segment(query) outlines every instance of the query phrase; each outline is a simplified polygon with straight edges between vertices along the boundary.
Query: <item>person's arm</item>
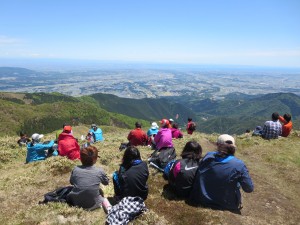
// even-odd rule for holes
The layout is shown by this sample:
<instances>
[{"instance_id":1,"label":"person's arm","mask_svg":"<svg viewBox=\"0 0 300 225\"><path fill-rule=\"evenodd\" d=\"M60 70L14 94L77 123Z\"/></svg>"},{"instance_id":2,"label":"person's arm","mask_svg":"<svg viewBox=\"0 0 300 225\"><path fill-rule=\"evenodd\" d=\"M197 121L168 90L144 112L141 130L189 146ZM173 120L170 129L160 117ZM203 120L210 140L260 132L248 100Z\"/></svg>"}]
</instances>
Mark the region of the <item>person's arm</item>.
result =
<instances>
[{"instance_id":1,"label":"person's arm","mask_svg":"<svg viewBox=\"0 0 300 225\"><path fill-rule=\"evenodd\" d=\"M155 141L153 142L158 143L161 137L161 132L160 131L155 135L154 140Z\"/></svg>"},{"instance_id":2,"label":"person's arm","mask_svg":"<svg viewBox=\"0 0 300 225\"><path fill-rule=\"evenodd\" d=\"M100 174L101 184L106 185L110 184L109 183L109 178L108 178L106 173L101 169L100 170Z\"/></svg>"},{"instance_id":3,"label":"person's arm","mask_svg":"<svg viewBox=\"0 0 300 225\"><path fill-rule=\"evenodd\" d=\"M46 144L42 144L44 148L44 150L51 148L54 144L54 140L51 140L50 142Z\"/></svg>"},{"instance_id":4,"label":"person's arm","mask_svg":"<svg viewBox=\"0 0 300 225\"><path fill-rule=\"evenodd\" d=\"M279 116L279 121L284 124L289 123L281 116Z\"/></svg>"},{"instance_id":5,"label":"person's arm","mask_svg":"<svg viewBox=\"0 0 300 225\"><path fill-rule=\"evenodd\" d=\"M73 173L74 169L71 173L70 180L70 184L73 185L74 185L74 178Z\"/></svg>"},{"instance_id":6,"label":"person's arm","mask_svg":"<svg viewBox=\"0 0 300 225\"><path fill-rule=\"evenodd\" d=\"M128 141L130 142L130 141L132 137L132 132L130 131L127 137Z\"/></svg>"},{"instance_id":7,"label":"person's arm","mask_svg":"<svg viewBox=\"0 0 300 225\"><path fill-rule=\"evenodd\" d=\"M248 171L247 167L244 165L241 172L241 176L239 182L240 183L243 190L248 193L252 192L254 190L254 186L251 178Z\"/></svg>"}]
</instances>

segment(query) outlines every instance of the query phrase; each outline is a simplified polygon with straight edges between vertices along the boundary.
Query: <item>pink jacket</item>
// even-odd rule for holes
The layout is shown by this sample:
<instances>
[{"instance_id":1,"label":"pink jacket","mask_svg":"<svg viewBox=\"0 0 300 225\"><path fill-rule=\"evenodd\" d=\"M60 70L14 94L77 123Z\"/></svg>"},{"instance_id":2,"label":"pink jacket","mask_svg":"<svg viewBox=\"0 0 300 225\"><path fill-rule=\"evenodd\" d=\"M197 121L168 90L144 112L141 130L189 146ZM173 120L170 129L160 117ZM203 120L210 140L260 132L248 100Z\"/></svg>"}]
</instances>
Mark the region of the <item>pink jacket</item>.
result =
<instances>
[{"instance_id":1,"label":"pink jacket","mask_svg":"<svg viewBox=\"0 0 300 225\"><path fill-rule=\"evenodd\" d=\"M156 147L159 151L161 148L168 147L173 147L172 138L172 134L171 129L167 128L161 128L158 132L154 138L154 140L156 144Z\"/></svg>"}]
</instances>

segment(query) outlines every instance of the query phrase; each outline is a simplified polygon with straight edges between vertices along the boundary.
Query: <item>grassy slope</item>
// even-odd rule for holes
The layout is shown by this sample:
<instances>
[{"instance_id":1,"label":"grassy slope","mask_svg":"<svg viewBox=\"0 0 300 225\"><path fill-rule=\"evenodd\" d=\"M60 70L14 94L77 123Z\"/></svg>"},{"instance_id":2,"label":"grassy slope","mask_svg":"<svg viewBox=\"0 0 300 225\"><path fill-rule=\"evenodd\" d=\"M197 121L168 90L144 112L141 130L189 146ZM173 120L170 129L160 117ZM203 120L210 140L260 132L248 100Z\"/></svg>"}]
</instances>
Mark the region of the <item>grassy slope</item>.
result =
<instances>
[{"instance_id":1,"label":"grassy slope","mask_svg":"<svg viewBox=\"0 0 300 225\"><path fill-rule=\"evenodd\" d=\"M217 211L200 207L196 208L188 205L182 200L178 199L171 193L164 189L166 182L156 170L150 168L149 187L150 193L146 205L150 210L132 223L135 224L272 224L296 224L300 220L300 216L296 213L300 212L300 165L299 138L295 132L291 137L277 140L266 141L256 137L238 136L237 141L238 149L237 156L245 161L255 184L255 193L247 194L243 193L243 203L244 207L240 216L226 211ZM0 190L1 208L0 221L5 224L103 224L106 216L101 208L92 212L87 212L81 209L70 207L64 204L56 203L45 205L37 205L38 201L43 200L43 194L61 186L69 185L70 170L80 162L76 161L71 161L61 157L54 157L44 161L28 164L24 164L26 152L25 148L21 149L16 144L17 137L0 137ZM100 152L100 158L97 162L97 166L101 166L110 175L117 169L123 153L118 151L120 143L126 141L126 136L129 130L106 126L108 127L103 127L105 142L96 144ZM218 135L209 135L196 133L192 136L185 135L184 139L174 141L178 155L185 143L193 138L201 143L205 153L214 149L213 143ZM74 128L74 134L77 138L86 133L88 127L81 126ZM107 197L113 196L113 187L111 182L109 186L104 187L104 191ZM143 159L147 158L151 151L146 147L140 147ZM45 139L54 139L55 133L47 134Z\"/></svg>"}]
</instances>

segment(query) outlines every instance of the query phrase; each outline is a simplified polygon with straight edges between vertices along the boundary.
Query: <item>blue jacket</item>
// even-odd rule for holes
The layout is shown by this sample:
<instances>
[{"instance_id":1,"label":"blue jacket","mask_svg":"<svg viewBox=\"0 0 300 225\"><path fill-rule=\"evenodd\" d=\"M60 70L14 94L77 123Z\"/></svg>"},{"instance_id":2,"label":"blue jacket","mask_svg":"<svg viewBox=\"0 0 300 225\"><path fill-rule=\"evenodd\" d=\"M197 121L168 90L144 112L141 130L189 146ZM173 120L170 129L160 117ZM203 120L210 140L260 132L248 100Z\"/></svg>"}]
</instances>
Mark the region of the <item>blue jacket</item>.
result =
<instances>
[{"instance_id":1,"label":"blue jacket","mask_svg":"<svg viewBox=\"0 0 300 225\"><path fill-rule=\"evenodd\" d=\"M217 152L209 152L203 159L200 163L199 167L196 174L195 179L190 196L190 200L194 203L213 208L218 209L236 210L240 208L241 200L240 185L244 191L249 193L253 191L254 187L244 162L231 155L224 158L218 158L216 155Z\"/></svg>"},{"instance_id":2,"label":"blue jacket","mask_svg":"<svg viewBox=\"0 0 300 225\"><path fill-rule=\"evenodd\" d=\"M157 134L159 130L157 129L152 129L150 128L147 132L147 136L150 137L148 136L156 135Z\"/></svg>"},{"instance_id":3,"label":"blue jacket","mask_svg":"<svg viewBox=\"0 0 300 225\"><path fill-rule=\"evenodd\" d=\"M46 151L54 145L54 140L51 140L50 142L46 144L40 143L36 143L32 145L32 143L29 143L27 146L27 150L26 163L27 163L40 160L44 160L46 157L45 149ZM53 155L57 155L57 151L56 150L53 154Z\"/></svg>"},{"instance_id":4,"label":"blue jacket","mask_svg":"<svg viewBox=\"0 0 300 225\"><path fill-rule=\"evenodd\" d=\"M96 131L93 130L95 129L90 129L89 132L92 132L94 137L95 142L99 141L103 141L104 139L103 140L102 130L99 128L98 127Z\"/></svg>"}]
</instances>

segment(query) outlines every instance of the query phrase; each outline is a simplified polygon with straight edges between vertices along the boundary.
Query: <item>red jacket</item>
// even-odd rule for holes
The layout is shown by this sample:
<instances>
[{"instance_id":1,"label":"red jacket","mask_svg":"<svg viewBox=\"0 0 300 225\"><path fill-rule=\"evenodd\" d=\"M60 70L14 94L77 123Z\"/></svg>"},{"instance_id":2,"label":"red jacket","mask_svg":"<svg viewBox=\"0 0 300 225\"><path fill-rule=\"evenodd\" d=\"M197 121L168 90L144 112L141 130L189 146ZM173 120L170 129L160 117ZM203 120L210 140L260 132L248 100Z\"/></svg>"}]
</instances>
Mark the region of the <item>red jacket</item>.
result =
<instances>
[{"instance_id":1,"label":"red jacket","mask_svg":"<svg viewBox=\"0 0 300 225\"><path fill-rule=\"evenodd\" d=\"M148 140L148 138L145 132L140 128L135 128L137 129L132 130L128 135L127 139L129 140L130 144L135 146L142 145L146 145Z\"/></svg>"},{"instance_id":2,"label":"red jacket","mask_svg":"<svg viewBox=\"0 0 300 225\"><path fill-rule=\"evenodd\" d=\"M63 156L67 156L68 158L72 160L76 159L80 159L80 147L76 140L73 136L72 134L64 133L64 132L60 134L58 138L58 147L59 155Z\"/></svg>"},{"instance_id":3,"label":"red jacket","mask_svg":"<svg viewBox=\"0 0 300 225\"><path fill-rule=\"evenodd\" d=\"M282 132L281 136L286 137L289 135L292 129L292 123L291 121L287 122L282 116L279 116L279 120L282 124Z\"/></svg>"},{"instance_id":4,"label":"red jacket","mask_svg":"<svg viewBox=\"0 0 300 225\"><path fill-rule=\"evenodd\" d=\"M188 134L194 134L192 133L195 131L191 130L190 129L191 124L195 124L193 123L195 122L191 121L187 123L186 129Z\"/></svg>"}]
</instances>

